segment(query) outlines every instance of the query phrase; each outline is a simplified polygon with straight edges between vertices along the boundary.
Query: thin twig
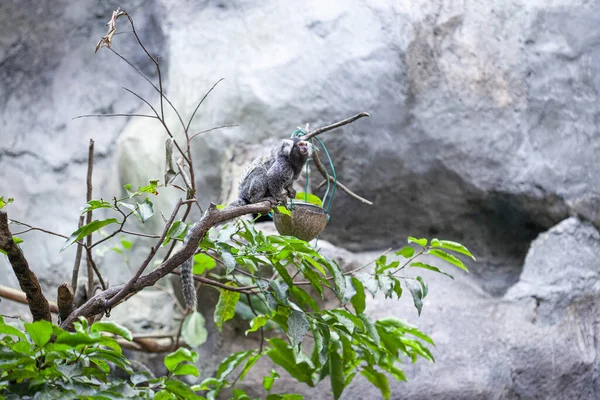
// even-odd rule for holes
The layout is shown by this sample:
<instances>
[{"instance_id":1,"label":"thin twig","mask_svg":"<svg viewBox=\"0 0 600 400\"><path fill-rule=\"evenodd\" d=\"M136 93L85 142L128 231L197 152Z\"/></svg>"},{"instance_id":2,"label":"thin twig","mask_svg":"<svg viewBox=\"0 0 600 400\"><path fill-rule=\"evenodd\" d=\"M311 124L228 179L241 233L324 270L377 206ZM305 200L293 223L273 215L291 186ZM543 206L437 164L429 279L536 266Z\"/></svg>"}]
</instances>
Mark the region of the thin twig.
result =
<instances>
[{"instance_id":1,"label":"thin twig","mask_svg":"<svg viewBox=\"0 0 600 400\"><path fill-rule=\"evenodd\" d=\"M115 113L117 114L88 114L82 115L72 118L73 120L82 118L99 117L138 117L155 118L159 118L151 115L141 114L119 113Z\"/></svg>"},{"instance_id":2,"label":"thin twig","mask_svg":"<svg viewBox=\"0 0 600 400\"><path fill-rule=\"evenodd\" d=\"M203 102L212 91L220 82L224 80L224 78L221 78L207 91L196 107L189 120L185 128L186 133L188 131L191 123L197 111L202 104Z\"/></svg>"},{"instance_id":3,"label":"thin twig","mask_svg":"<svg viewBox=\"0 0 600 400\"><path fill-rule=\"evenodd\" d=\"M153 235L141 233L126 231L128 230L121 229L121 231L122 233L131 235L136 236L151 238L160 238L160 235Z\"/></svg>"},{"instance_id":4,"label":"thin twig","mask_svg":"<svg viewBox=\"0 0 600 400\"><path fill-rule=\"evenodd\" d=\"M205 133L216 130L224 128L232 127L236 127L240 125L236 124L225 124L227 125L223 125L198 132L192 135L189 140L191 141L193 139L199 135Z\"/></svg>"},{"instance_id":5,"label":"thin twig","mask_svg":"<svg viewBox=\"0 0 600 400\"><path fill-rule=\"evenodd\" d=\"M107 307L112 307L126 296L128 292L134 285L149 264L166 237L167 233L175 219L176 216L180 208L183 204L182 200L179 200L172 213L170 218L166 224L164 228L161 236L156 245L152 247L150 252L142 264L138 269L136 273L119 292L118 294L111 298L108 302Z\"/></svg>"},{"instance_id":6,"label":"thin twig","mask_svg":"<svg viewBox=\"0 0 600 400\"><path fill-rule=\"evenodd\" d=\"M76 255L72 272L71 287L74 291L76 289L79 273L80 266L82 255L83 246L78 244L76 251ZM84 217L82 214L79 219L78 225L78 229L82 228L84 221Z\"/></svg>"},{"instance_id":7,"label":"thin twig","mask_svg":"<svg viewBox=\"0 0 600 400\"><path fill-rule=\"evenodd\" d=\"M23 234L32 231L38 231L52 235L66 239L68 239L68 237L64 235L54 232L40 228L34 227L28 224L12 219L10 219L10 223L14 223L15 224L24 226L28 228L27 230L12 234L14 235L12 236Z\"/></svg>"},{"instance_id":8,"label":"thin twig","mask_svg":"<svg viewBox=\"0 0 600 400\"><path fill-rule=\"evenodd\" d=\"M334 177L327 173L317 153L313 152L312 158L318 170L324 178L329 179L331 182L336 184L338 188L357 200L369 205L373 205L374 203L360 196L353 192L344 185L338 180L334 179Z\"/></svg>"},{"instance_id":9,"label":"thin twig","mask_svg":"<svg viewBox=\"0 0 600 400\"><path fill-rule=\"evenodd\" d=\"M90 273L89 270L90 269L95 273L102 288L102 290L106 290L107 288L106 284L92 256L91 249L92 248L86 247L86 257L88 264L88 273ZM93 279L93 274L90 274L92 277ZM89 285L89 280L88 283Z\"/></svg>"},{"instance_id":10,"label":"thin twig","mask_svg":"<svg viewBox=\"0 0 600 400\"><path fill-rule=\"evenodd\" d=\"M134 65L130 62L123 56L114 50L115 49L109 48L112 52L124 61L130 66L150 84L160 95L160 91L153 82ZM168 103L173 110L177 116L183 128L185 129L185 125L178 111L166 95L163 92L162 95L167 103Z\"/></svg>"},{"instance_id":11,"label":"thin twig","mask_svg":"<svg viewBox=\"0 0 600 400\"><path fill-rule=\"evenodd\" d=\"M88 165L86 185L87 186L86 203L89 203L92 199L92 177L94 158L94 140L90 138L88 156ZM95 263L91 259L92 257L90 249L92 242L92 232L86 238L86 257L88 260L87 276L88 284L88 289L87 293L91 294L93 290L93 280L94 282L93 274L94 270L93 266ZM92 220L92 211L91 209L87 212L86 219L86 225L90 224ZM101 280L100 275L98 280ZM101 285L104 289L104 284Z\"/></svg>"},{"instance_id":12,"label":"thin twig","mask_svg":"<svg viewBox=\"0 0 600 400\"><path fill-rule=\"evenodd\" d=\"M156 109L145 99L141 96L135 92L125 87L121 88L135 96L149 106L154 113L156 117L161 123L165 129L169 137L173 139L173 142L180 153L185 159L186 155L185 154L168 128L163 118L160 117Z\"/></svg>"},{"instance_id":13,"label":"thin twig","mask_svg":"<svg viewBox=\"0 0 600 400\"><path fill-rule=\"evenodd\" d=\"M366 117L371 117L367 112L362 112L350 118L332 124L324 127L319 128L314 131L310 132L302 137L303 140L308 140L320 134L340 127L351 123L361 118Z\"/></svg>"},{"instance_id":14,"label":"thin twig","mask_svg":"<svg viewBox=\"0 0 600 400\"><path fill-rule=\"evenodd\" d=\"M186 309L186 310L182 316L182 318L179 324L177 333L175 341L173 343L173 350L177 350L176 349L181 337L184 323L189 311L192 311L187 308Z\"/></svg>"}]
</instances>

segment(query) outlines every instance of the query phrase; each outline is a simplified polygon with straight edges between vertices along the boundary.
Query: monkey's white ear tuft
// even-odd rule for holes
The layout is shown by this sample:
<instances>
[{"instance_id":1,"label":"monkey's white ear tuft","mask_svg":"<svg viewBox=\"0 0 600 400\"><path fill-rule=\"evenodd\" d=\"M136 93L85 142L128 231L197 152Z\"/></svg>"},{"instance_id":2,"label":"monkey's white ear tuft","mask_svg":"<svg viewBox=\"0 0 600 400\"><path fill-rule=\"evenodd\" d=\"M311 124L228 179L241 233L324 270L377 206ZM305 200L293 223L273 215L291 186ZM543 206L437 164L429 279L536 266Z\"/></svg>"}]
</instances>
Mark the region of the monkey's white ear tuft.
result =
<instances>
[{"instance_id":1,"label":"monkey's white ear tuft","mask_svg":"<svg viewBox=\"0 0 600 400\"><path fill-rule=\"evenodd\" d=\"M282 141L281 152L284 155L288 155L291 153L294 143L294 141L290 139L286 139Z\"/></svg>"}]
</instances>

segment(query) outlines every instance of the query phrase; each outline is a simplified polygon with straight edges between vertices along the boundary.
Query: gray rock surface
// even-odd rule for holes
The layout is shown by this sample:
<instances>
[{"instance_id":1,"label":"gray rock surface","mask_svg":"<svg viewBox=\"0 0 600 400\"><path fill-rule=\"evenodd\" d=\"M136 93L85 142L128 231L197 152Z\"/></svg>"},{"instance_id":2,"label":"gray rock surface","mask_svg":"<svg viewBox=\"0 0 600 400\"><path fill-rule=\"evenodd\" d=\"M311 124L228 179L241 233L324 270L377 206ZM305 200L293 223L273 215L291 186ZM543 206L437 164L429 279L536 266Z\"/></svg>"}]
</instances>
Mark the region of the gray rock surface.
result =
<instances>
[{"instance_id":1,"label":"gray rock surface","mask_svg":"<svg viewBox=\"0 0 600 400\"><path fill-rule=\"evenodd\" d=\"M201 204L224 199L236 173L222 168L229 156L260 145L268 138L288 136L299 125L321 126L366 110L372 117L323 135L342 183L375 202L375 206L362 205L339 191L333 203L331 222L322 238L355 252L400 245L408 235L448 238L465 243L478 257L478 264L468 265L473 275L450 282L431 276L431 292L419 325L438 342L436 365L418 364L407 369L410 382L394 386L397 398L597 398L597 319L600 175L597 166L600 138L598 130L600 35L599 3L582 0L457 2L347 0L332 2L223 1L181 2L128 2L127 6L152 53L161 55L167 93L187 120L200 98L220 78L225 78L203 104L191 127L194 132L233 122L240 126L202 134L193 140ZM157 104L151 88L130 68L106 49L92 54L115 2L17 1L0 2L0 194L17 199L7 210L11 218L68 235L76 228L78 209L84 203L87 144L91 136L96 142L95 197L119 195L123 184L141 185L163 175L164 133L154 119L71 119L86 113L147 112L140 102L119 88L127 86ZM22 247L48 294L69 277L75 248L59 253L63 240L31 231ZM155 74L129 34L115 36L115 49L128 57L153 80ZM121 259L98 257L111 284L121 283L131 275ZM378 299L369 310L375 316L393 312L413 322L416 314L407 302L398 307ZM164 190L155 201L156 208L167 215L179 192ZM357 381L346 398L376 397L370 386ZM204 350L229 350L236 328ZM18 286L4 259L0 259L1 284ZM0 312L10 314L24 309L2 300ZM166 328L171 314L148 316ZM182 136L174 115L167 115L176 137ZM145 229L156 231L161 223L158 218Z\"/></svg>"}]
</instances>

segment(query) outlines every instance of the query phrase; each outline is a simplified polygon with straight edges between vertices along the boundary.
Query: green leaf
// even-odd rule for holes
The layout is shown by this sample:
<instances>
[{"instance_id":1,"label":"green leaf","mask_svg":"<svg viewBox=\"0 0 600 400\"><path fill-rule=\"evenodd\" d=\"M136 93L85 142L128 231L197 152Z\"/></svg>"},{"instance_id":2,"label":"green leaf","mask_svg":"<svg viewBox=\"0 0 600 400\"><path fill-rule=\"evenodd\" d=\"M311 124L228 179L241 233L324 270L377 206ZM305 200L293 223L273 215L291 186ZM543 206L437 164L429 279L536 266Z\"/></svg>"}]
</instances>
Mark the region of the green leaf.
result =
<instances>
[{"instance_id":1,"label":"green leaf","mask_svg":"<svg viewBox=\"0 0 600 400\"><path fill-rule=\"evenodd\" d=\"M354 308L356 313L360 314L364 312L366 305L366 301L365 290L364 286L360 280L352 276L352 284L356 290L356 294L351 298L351 303Z\"/></svg>"},{"instance_id":2,"label":"green leaf","mask_svg":"<svg viewBox=\"0 0 600 400\"><path fill-rule=\"evenodd\" d=\"M456 252L461 254L466 255L476 261L476 259L466 247L459 243L451 241L444 240L432 239L431 244L432 247L439 247Z\"/></svg>"},{"instance_id":3,"label":"green leaf","mask_svg":"<svg viewBox=\"0 0 600 400\"><path fill-rule=\"evenodd\" d=\"M242 381L247 374L257 361L262 357L263 353L257 353L248 358L244 367L239 377L239 381Z\"/></svg>"},{"instance_id":4,"label":"green leaf","mask_svg":"<svg viewBox=\"0 0 600 400\"><path fill-rule=\"evenodd\" d=\"M320 308L318 304L312 296L298 286L293 286L289 288L290 294L296 301L300 305L305 309L310 308L315 311L320 311Z\"/></svg>"},{"instance_id":5,"label":"green leaf","mask_svg":"<svg viewBox=\"0 0 600 400\"><path fill-rule=\"evenodd\" d=\"M468 272L468 270L466 266L456 257L441 250L437 249L431 249L426 253L435 256L451 264L456 266L461 269L462 269L467 272Z\"/></svg>"},{"instance_id":6,"label":"green leaf","mask_svg":"<svg viewBox=\"0 0 600 400\"><path fill-rule=\"evenodd\" d=\"M266 400L301 400L305 397L299 394L269 394L266 398Z\"/></svg>"},{"instance_id":7,"label":"green leaf","mask_svg":"<svg viewBox=\"0 0 600 400\"><path fill-rule=\"evenodd\" d=\"M267 322L272 318L268 315L259 315L252 319L250 323L250 329L246 330L245 335L249 335L247 334L256 331L267 324Z\"/></svg>"},{"instance_id":8,"label":"green leaf","mask_svg":"<svg viewBox=\"0 0 600 400\"><path fill-rule=\"evenodd\" d=\"M388 400L391 394L388 379L383 373L379 372L369 365L367 365L360 373L372 384L380 390L382 395L384 399Z\"/></svg>"},{"instance_id":9,"label":"green leaf","mask_svg":"<svg viewBox=\"0 0 600 400\"><path fill-rule=\"evenodd\" d=\"M422 297L424 298L427 296L428 292L428 287L426 283L421 276L418 276L416 277L417 281L421 284L422 290Z\"/></svg>"},{"instance_id":10,"label":"green leaf","mask_svg":"<svg viewBox=\"0 0 600 400\"><path fill-rule=\"evenodd\" d=\"M115 209L115 207L110 203L106 201L102 200L89 200L91 201L87 202L85 206L84 206L81 214L84 214L90 211L103 208Z\"/></svg>"},{"instance_id":11,"label":"green leaf","mask_svg":"<svg viewBox=\"0 0 600 400\"><path fill-rule=\"evenodd\" d=\"M373 297L374 298L377 292L378 288L378 284L377 280L374 279L372 275L365 273L360 273L356 275L356 278L360 280L370 293Z\"/></svg>"},{"instance_id":12,"label":"green leaf","mask_svg":"<svg viewBox=\"0 0 600 400\"><path fill-rule=\"evenodd\" d=\"M24 325L27 332L32 340L37 346L41 347L45 345L50 340L52 333L52 325L49 321L41 320L31 323L25 323Z\"/></svg>"},{"instance_id":13,"label":"green leaf","mask_svg":"<svg viewBox=\"0 0 600 400\"><path fill-rule=\"evenodd\" d=\"M137 203L136 202L139 215L139 219L144 223L150 218L154 215L153 204L147 197L142 203Z\"/></svg>"},{"instance_id":14,"label":"green leaf","mask_svg":"<svg viewBox=\"0 0 600 400\"><path fill-rule=\"evenodd\" d=\"M194 259L193 274L197 275L201 275L206 271L208 271L216 267L216 262L213 258L206 254L202 253L197 253L199 254L194 255Z\"/></svg>"},{"instance_id":15,"label":"green leaf","mask_svg":"<svg viewBox=\"0 0 600 400\"><path fill-rule=\"evenodd\" d=\"M10 325L6 324L2 321L0 321L0 334L4 334L9 335L16 336L22 340L25 341L27 340L25 334L18 329Z\"/></svg>"},{"instance_id":16,"label":"green leaf","mask_svg":"<svg viewBox=\"0 0 600 400\"><path fill-rule=\"evenodd\" d=\"M164 358L164 364L168 371L174 371L176 366L183 362L187 362L194 363L198 357L197 353L191 351L185 348L181 347L176 350L176 351L169 354Z\"/></svg>"},{"instance_id":17,"label":"green leaf","mask_svg":"<svg viewBox=\"0 0 600 400\"><path fill-rule=\"evenodd\" d=\"M295 199L296 199L308 202L308 203L318 205L316 206L322 207L322 200L317 196L313 194L302 192L298 192L295 197Z\"/></svg>"},{"instance_id":18,"label":"green leaf","mask_svg":"<svg viewBox=\"0 0 600 400\"><path fill-rule=\"evenodd\" d=\"M3 196L1 197L0 198L0 209L1 209L8 204L12 203L14 200L14 198L8 198L6 201Z\"/></svg>"},{"instance_id":19,"label":"green leaf","mask_svg":"<svg viewBox=\"0 0 600 400\"><path fill-rule=\"evenodd\" d=\"M140 371L136 372L130 376L130 381L134 384L132 385L137 385L141 383L147 382L148 380L152 379L151 375L148 372L144 371Z\"/></svg>"},{"instance_id":20,"label":"green leaf","mask_svg":"<svg viewBox=\"0 0 600 400\"><path fill-rule=\"evenodd\" d=\"M179 239L183 240L185 236L188 226L186 223L181 220L178 220L173 223L169 229L167 233L167 238Z\"/></svg>"},{"instance_id":21,"label":"green leaf","mask_svg":"<svg viewBox=\"0 0 600 400\"><path fill-rule=\"evenodd\" d=\"M412 246L405 246L402 248L394 254L401 256L405 258L410 258L414 256L415 250Z\"/></svg>"},{"instance_id":22,"label":"green leaf","mask_svg":"<svg viewBox=\"0 0 600 400\"><path fill-rule=\"evenodd\" d=\"M330 332L329 327L324 325L314 323L311 329L313 336L314 344L311 359L314 365L321 366L325 364L328 359L328 351L330 340Z\"/></svg>"},{"instance_id":23,"label":"green leaf","mask_svg":"<svg viewBox=\"0 0 600 400\"><path fill-rule=\"evenodd\" d=\"M292 345L294 346L299 344L303 341L304 337L308 330L309 324L308 320L304 312L295 310L292 310L287 322L288 326L288 334L290 338Z\"/></svg>"},{"instance_id":24,"label":"green leaf","mask_svg":"<svg viewBox=\"0 0 600 400\"><path fill-rule=\"evenodd\" d=\"M182 336L185 341L190 347L194 348L199 346L206 342L208 335L205 325L205 320L202 314L196 311L188 315L185 319L183 323L182 330Z\"/></svg>"},{"instance_id":25,"label":"green leaf","mask_svg":"<svg viewBox=\"0 0 600 400\"><path fill-rule=\"evenodd\" d=\"M230 274L234 270L236 266L236 262L235 259L231 253L224 251L221 254L223 263L226 267L226 274Z\"/></svg>"},{"instance_id":26,"label":"green leaf","mask_svg":"<svg viewBox=\"0 0 600 400\"><path fill-rule=\"evenodd\" d=\"M336 349L336 346L331 346L329 353L329 372L332 391L335 399L339 399L345 387L345 380L344 367L341 358Z\"/></svg>"},{"instance_id":27,"label":"green leaf","mask_svg":"<svg viewBox=\"0 0 600 400\"><path fill-rule=\"evenodd\" d=\"M177 400L177 396L174 394L166 390L161 390L157 392L154 397L154 400Z\"/></svg>"},{"instance_id":28,"label":"green leaf","mask_svg":"<svg viewBox=\"0 0 600 400\"><path fill-rule=\"evenodd\" d=\"M287 305L288 301L288 285L284 282L283 282L276 280L272 280L269 284L271 288L272 288L276 298L280 301L285 305Z\"/></svg>"},{"instance_id":29,"label":"green leaf","mask_svg":"<svg viewBox=\"0 0 600 400\"><path fill-rule=\"evenodd\" d=\"M235 314L235 307L240 298L240 294L239 292L223 289L221 289L219 300L214 312L214 320L217 327L222 332L222 327L224 322L233 318ZM229 282L226 286L236 287L235 283Z\"/></svg>"},{"instance_id":30,"label":"green leaf","mask_svg":"<svg viewBox=\"0 0 600 400\"><path fill-rule=\"evenodd\" d=\"M312 387L314 386L312 379L312 375L313 371L310 365L305 361L298 362L291 347L288 346L286 342L278 338L273 338L268 341L272 347L266 352L273 362L283 368L293 377L300 382L305 383Z\"/></svg>"},{"instance_id":31,"label":"green leaf","mask_svg":"<svg viewBox=\"0 0 600 400\"><path fill-rule=\"evenodd\" d=\"M417 238L410 236L412 237L408 237L408 242L411 243L415 243L422 247L428 246L427 245L428 241L424 238Z\"/></svg>"},{"instance_id":32,"label":"green leaf","mask_svg":"<svg viewBox=\"0 0 600 400\"><path fill-rule=\"evenodd\" d=\"M225 358L221 363L218 368L216 375L217 379L222 380L225 378L237 367L249 356L255 352L251 350L249 351L243 351L234 353Z\"/></svg>"},{"instance_id":33,"label":"green leaf","mask_svg":"<svg viewBox=\"0 0 600 400\"><path fill-rule=\"evenodd\" d=\"M420 316L423 304L422 302L423 296L422 288L420 284L414 280L410 279L404 279L404 283L408 288L412 295L414 304L418 311L418 315Z\"/></svg>"},{"instance_id":34,"label":"green leaf","mask_svg":"<svg viewBox=\"0 0 600 400\"><path fill-rule=\"evenodd\" d=\"M286 208L287 207L281 206L277 206L276 208L277 212L281 213L282 214L290 216L292 215L291 211Z\"/></svg>"},{"instance_id":35,"label":"green leaf","mask_svg":"<svg viewBox=\"0 0 600 400\"><path fill-rule=\"evenodd\" d=\"M91 326L91 332L107 332L112 333L118 336L120 336L129 341L132 341L133 339L132 333L126 328L114 322L104 321L100 321L95 323Z\"/></svg>"},{"instance_id":36,"label":"green leaf","mask_svg":"<svg viewBox=\"0 0 600 400\"><path fill-rule=\"evenodd\" d=\"M334 278L335 287L335 291L339 299L342 300L345 292L346 280L342 270L336 262L332 260L327 260L326 266L331 274Z\"/></svg>"},{"instance_id":37,"label":"green leaf","mask_svg":"<svg viewBox=\"0 0 600 400\"><path fill-rule=\"evenodd\" d=\"M158 191L156 190L157 186L158 188L159 180L149 180L149 185L142 187L138 187L138 193L148 193L156 195L158 195Z\"/></svg>"},{"instance_id":38,"label":"green leaf","mask_svg":"<svg viewBox=\"0 0 600 400\"><path fill-rule=\"evenodd\" d=\"M369 334L369 335L373 340L376 345L379 346L380 342L380 337L375 326L368 316L365 314L359 314L358 316L362 321L364 324L366 330Z\"/></svg>"},{"instance_id":39,"label":"green leaf","mask_svg":"<svg viewBox=\"0 0 600 400\"><path fill-rule=\"evenodd\" d=\"M275 370L271 370L271 371L270 375L263 377L263 388L269 393L272 388L273 384L276 379L280 377L280 376Z\"/></svg>"},{"instance_id":40,"label":"green leaf","mask_svg":"<svg viewBox=\"0 0 600 400\"><path fill-rule=\"evenodd\" d=\"M442 271L438 268L434 266L420 262L414 262L410 264L410 267L421 268L433 271L447 276L451 278L451 280L455 278L451 275Z\"/></svg>"},{"instance_id":41,"label":"green leaf","mask_svg":"<svg viewBox=\"0 0 600 400\"><path fill-rule=\"evenodd\" d=\"M198 398L188 385L178 380L174 379L167 379L165 383L165 388L172 393L184 399L191 399Z\"/></svg>"},{"instance_id":42,"label":"green leaf","mask_svg":"<svg viewBox=\"0 0 600 400\"><path fill-rule=\"evenodd\" d=\"M23 243L24 241L23 239L19 237L13 236L13 239L14 243L18 245L19 244Z\"/></svg>"},{"instance_id":43,"label":"green leaf","mask_svg":"<svg viewBox=\"0 0 600 400\"><path fill-rule=\"evenodd\" d=\"M177 365L172 372L174 376L191 375L197 377L199 374L198 368L194 365L190 364L182 364L184 363Z\"/></svg>"},{"instance_id":44,"label":"green leaf","mask_svg":"<svg viewBox=\"0 0 600 400\"><path fill-rule=\"evenodd\" d=\"M118 219L112 218L111 219L99 220L95 220L83 226L72 233L63 246L60 251L63 251L72 244L76 242L98 230L110 224L119 223Z\"/></svg>"}]
</instances>

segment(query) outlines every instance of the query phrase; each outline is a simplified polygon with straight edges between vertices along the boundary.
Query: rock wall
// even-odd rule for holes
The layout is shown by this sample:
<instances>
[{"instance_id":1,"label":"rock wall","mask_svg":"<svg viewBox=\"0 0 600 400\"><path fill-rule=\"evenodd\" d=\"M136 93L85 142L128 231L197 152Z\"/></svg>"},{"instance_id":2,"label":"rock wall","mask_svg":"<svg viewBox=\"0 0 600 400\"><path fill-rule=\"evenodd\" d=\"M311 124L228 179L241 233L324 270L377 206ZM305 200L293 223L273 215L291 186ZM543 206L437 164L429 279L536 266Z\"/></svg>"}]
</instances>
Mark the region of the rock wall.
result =
<instances>
[{"instance_id":1,"label":"rock wall","mask_svg":"<svg viewBox=\"0 0 600 400\"><path fill-rule=\"evenodd\" d=\"M376 204L369 208L338 192L334 201L331 223L322 237L355 252L400 245L408 234L449 238L465 243L479 257L470 277L458 276L451 284L432 276L432 293L418 325L431 333L438 344L436 365L419 364L409 371L410 382L395 387L398 398L595 398L597 377L596 308L600 214L600 176L597 172L600 56L599 3L580 0L489 2L362 0L285 2L255 0L183 2L127 2L126 9L133 15L141 35L154 53L161 55L168 96L187 119L204 93L220 78L225 78L205 101L191 126L194 132L225 124L240 125L204 134L193 140L201 203L220 200L223 158L235 147L256 146L271 137L285 137L307 121L315 128L366 110L372 117L323 135L341 181ZM116 2L15 1L0 2L0 139L0 195L15 197L9 217L68 234L76 228L78 209L84 202L87 143L91 136L96 142L95 197L118 195L124 183L139 185L162 176L164 134L156 121L144 119L71 119L87 113L147 112L142 103L119 88L124 85L157 102L153 91L133 70L104 48L94 56L93 49ZM46 290L69 278L74 248L59 254L62 241L34 232L26 234L23 248ZM115 47L153 79L157 78L129 34L115 36ZM102 264L111 283L121 283L130 273L119 264L104 258ZM167 213L177 194L166 190L154 204ZM346 398L373 397L372 389L358 382ZM0 261L3 284L17 285L4 259ZM415 313L403 302L393 313L415 320ZM380 299L370 309L374 316L392 308ZM10 313L15 306L2 301L0 311Z\"/></svg>"}]
</instances>

